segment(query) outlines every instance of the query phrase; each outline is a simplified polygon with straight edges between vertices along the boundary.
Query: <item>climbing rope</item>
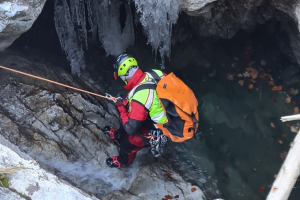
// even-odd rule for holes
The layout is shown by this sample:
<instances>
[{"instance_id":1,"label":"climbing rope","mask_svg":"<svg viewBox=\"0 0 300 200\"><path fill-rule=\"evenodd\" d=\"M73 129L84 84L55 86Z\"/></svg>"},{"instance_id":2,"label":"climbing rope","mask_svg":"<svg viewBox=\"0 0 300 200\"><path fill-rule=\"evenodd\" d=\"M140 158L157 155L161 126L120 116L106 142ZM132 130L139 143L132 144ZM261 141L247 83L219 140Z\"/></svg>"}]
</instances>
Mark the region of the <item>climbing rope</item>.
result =
<instances>
[{"instance_id":1,"label":"climbing rope","mask_svg":"<svg viewBox=\"0 0 300 200\"><path fill-rule=\"evenodd\" d=\"M111 100L115 102L117 101L117 98L114 97L109 94L106 93L106 95L101 95L84 90L70 86L57 82L47 79L41 77L26 73L12 69L6 67L0 66L0 68L10 71L27 76L31 77L48 82L65 87L82 92L90 94L98 97L105 98Z\"/></svg>"}]
</instances>

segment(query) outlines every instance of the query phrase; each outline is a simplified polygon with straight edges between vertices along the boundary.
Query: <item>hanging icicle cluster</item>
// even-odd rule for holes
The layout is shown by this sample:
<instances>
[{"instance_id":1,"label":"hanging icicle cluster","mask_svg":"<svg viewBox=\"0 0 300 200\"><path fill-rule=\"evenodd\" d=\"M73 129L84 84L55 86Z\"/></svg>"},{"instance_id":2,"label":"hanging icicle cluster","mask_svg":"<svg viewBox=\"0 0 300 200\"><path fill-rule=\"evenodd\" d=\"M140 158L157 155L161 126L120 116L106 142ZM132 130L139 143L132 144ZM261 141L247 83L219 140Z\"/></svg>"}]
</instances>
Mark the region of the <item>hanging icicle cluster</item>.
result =
<instances>
[{"instance_id":1,"label":"hanging icicle cluster","mask_svg":"<svg viewBox=\"0 0 300 200\"><path fill-rule=\"evenodd\" d=\"M155 58L158 50L162 60L162 68L164 65L164 60L165 56L169 57L171 50L171 44L172 26L177 23L178 16L180 11L180 5L178 1L179 0L134 0L137 8L137 12L141 13L140 21L143 26L145 32L147 36L148 43L152 44L152 47L155 52Z\"/></svg>"},{"instance_id":2,"label":"hanging icicle cluster","mask_svg":"<svg viewBox=\"0 0 300 200\"><path fill-rule=\"evenodd\" d=\"M125 26L122 30L120 22L120 13L119 9L122 4L122 2L118 0L86 0L88 7L89 21L92 28L93 34L95 34L98 29L98 35L99 39L102 43L107 55L118 55L125 52L127 47L134 44L134 38L133 19L131 10L130 5L124 3L126 10L126 19Z\"/></svg>"},{"instance_id":3,"label":"hanging icicle cluster","mask_svg":"<svg viewBox=\"0 0 300 200\"><path fill-rule=\"evenodd\" d=\"M56 0L55 3L55 14L54 12L55 20L55 25L56 29L62 48L65 52L70 63L72 70L72 74L76 74L80 77L80 70L85 68L85 63L84 54L80 38L75 29L71 16L68 4L67 4L66 0Z\"/></svg>"},{"instance_id":4,"label":"hanging icicle cluster","mask_svg":"<svg viewBox=\"0 0 300 200\"><path fill-rule=\"evenodd\" d=\"M125 4L126 14L126 19L125 26L122 30L120 22L120 14L119 9L122 4L122 2L118 0L110 1L112 0L70 0L68 5L67 0L55 0L55 27L62 47L65 52L66 53L72 69L72 74L76 74L80 77L80 70L85 68L85 60L83 47L88 48L88 34L86 20L86 11L87 13L89 26L91 27L90 33L91 32L93 40L99 39L102 43L107 55L118 55L126 51L126 48L134 43L134 39L133 20L130 5Z\"/></svg>"},{"instance_id":5,"label":"hanging icicle cluster","mask_svg":"<svg viewBox=\"0 0 300 200\"><path fill-rule=\"evenodd\" d=\"M119 0L55 0L55 24L57 33L63 49L66 53L72 68L72 73L80 76L80 70L85 68L84 49L88 49L88 33L91 33L91 38L96 41L98 37L106 51L106 55L117 55L125 52L127 47L134 44L134 32L132 11L130 5ZM177 0L166 0L162 1L156 0L135 0L135 4L140 15L140 21L148 38L148 42L152 45L155 55L159 52L163 62L165 56L170 57L172 27L177 21L180 6ZM120 18L120 6L124 5L126 12L126 19L124 28L121 27ZM87 30L87 25L86 20L87 22L91 30Z\"/></svg>"}]
</instances>

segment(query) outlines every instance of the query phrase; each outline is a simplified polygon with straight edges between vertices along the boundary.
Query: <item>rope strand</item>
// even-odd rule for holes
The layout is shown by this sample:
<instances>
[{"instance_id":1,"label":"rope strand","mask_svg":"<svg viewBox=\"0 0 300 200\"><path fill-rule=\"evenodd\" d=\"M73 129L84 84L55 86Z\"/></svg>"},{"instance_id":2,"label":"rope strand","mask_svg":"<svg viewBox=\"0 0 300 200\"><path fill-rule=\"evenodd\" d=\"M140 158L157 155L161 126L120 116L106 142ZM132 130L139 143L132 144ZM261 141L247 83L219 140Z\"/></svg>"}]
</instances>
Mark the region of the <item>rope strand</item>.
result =
<instances>
[{"instance_id":1,"label":"rope strand","mask_svg":"<svg viewBox=\"0 0 300 200\"><path fill-rule=\"evenodd\" d=\"M86 93L103 98L107 98L113 101L115 101L115 97L110 96L112 95L107 96L101 95L84 90L70 86L57 82L44 78L30 74L26 73L16 70L1 66L0 67L0 68L10 71L27 76L31 77L48 82L65 87L82 92Z\"/></svg>"}]
</instances>

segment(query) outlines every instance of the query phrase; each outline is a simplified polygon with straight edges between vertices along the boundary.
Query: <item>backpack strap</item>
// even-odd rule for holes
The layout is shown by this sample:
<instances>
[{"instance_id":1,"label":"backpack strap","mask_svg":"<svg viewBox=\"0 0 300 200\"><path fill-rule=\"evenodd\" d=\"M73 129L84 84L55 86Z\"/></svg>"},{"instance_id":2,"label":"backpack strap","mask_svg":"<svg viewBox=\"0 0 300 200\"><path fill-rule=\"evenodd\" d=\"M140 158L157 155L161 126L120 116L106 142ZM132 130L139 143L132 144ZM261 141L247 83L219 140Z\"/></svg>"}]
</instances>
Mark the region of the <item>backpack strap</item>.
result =
<instances>
[{"instance_id":1,"label":"backpack strap","mask_svg":"<svg viewBox=\"0 0 300 200\"><path fill-rule=\"evenodd\" d=\"M195 129L196 131L196 126L199 122L196 118L194 114L192 112L193 123L193 127L188 128L188 132L191 132L193 130L194 131L193 138L196 139L196 133Z\"/></svg>"},{"instance_id":2,"label":"backpack strap","mask_svg":"<svg viewBox=\"0 0 300 200\"><path fill-rule=\"evenodd\" d=\"M156 84L150 83L144 83L146 84L142 84L138 86L137 86L133 94L133 95L137 92L141 90L147 89L151 89L155 90L156 88Z\"/></svg>"},{"instance_id":3,"label":"backpack strap","mask_svg":"<svg viewBox=\"0 0 300 200\"><path fill-rule=\"evenodd\" d=\"M137 86L134 91L132 95L132 98L136 92L146 89L151 89L156 90L156 83L155 85L152 81L151 83L145 83ZM145 142L144 140L146 139L142 137L143 141ZM149 113L148 116L149 118ZM153 123L155 123L154 121ZM149 141L145 141L147 142ZM146 144L148 143L144 143Z\"/></svg>"},{"instance_id":4,"label":"backpack strap","mask_svg":"<svg viewBox=\"0 0 300 200\"><path fill-rule=\"evenodd\" d=\"M155 71L152 70L148 72L145 72L149 74L152 76L156 83L158 83L161 78L159 77Z\"/></svg>"},{"instance_id":5,"label":"backpack strap","mask_svg":"<svg viewBox=\"0 0 300 200\"><path fill-rule=\"evenodd\" d=\"M192 114L193 122L193 127L190 127L188 130L188 132L191 132L193 129L195 135L196 126L199 122L196 118L194 114Z\"/></svg>"}]
</instances>

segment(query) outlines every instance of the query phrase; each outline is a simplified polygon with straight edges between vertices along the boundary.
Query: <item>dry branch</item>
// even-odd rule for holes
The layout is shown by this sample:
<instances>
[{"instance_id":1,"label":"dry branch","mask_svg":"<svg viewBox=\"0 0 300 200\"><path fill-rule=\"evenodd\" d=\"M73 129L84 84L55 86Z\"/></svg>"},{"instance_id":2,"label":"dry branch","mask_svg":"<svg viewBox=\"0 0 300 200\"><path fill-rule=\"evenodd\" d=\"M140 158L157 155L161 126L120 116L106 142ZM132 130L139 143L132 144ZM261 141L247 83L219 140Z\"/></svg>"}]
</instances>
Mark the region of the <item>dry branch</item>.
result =
<instances>
[{"instance_id":1,"label":"dry branch","mask_svg":"<svg viewBox=\"0 0 300 200\"><path fill-rule=\"evenodd\" d=\"M22 165L20 166L15 166L3 168L0 168L0 174L10 174L18 171L22 169L28 169Z\"/></svg>"},{"instance_id":2,"label":"dry branch","mask_svg":"<svg viewBox=\"0 0 300 200\"><path fill-rule=\"evenodd\" d=\"M293 142L285 160L281 168L275 181L274 182L272 187L268 195L267 200L287 200L294 185L299 175L300 169L300 158L299 154L300 150L300 131L299 131ZM296 118L291 119L295 121Z\"/></svg>"},{"instance_id":3,"label":"dry branch","mask_svg":"<svg viewBox=\"0 0 300 200\"><path fill-rule=\"evenodd\" d=\"M281 117L281 121L283 122L295 120L300 120L300 114L296 114L298 115L294 115Z\"/></svg>"}]
</instances>

